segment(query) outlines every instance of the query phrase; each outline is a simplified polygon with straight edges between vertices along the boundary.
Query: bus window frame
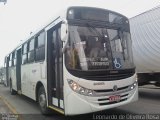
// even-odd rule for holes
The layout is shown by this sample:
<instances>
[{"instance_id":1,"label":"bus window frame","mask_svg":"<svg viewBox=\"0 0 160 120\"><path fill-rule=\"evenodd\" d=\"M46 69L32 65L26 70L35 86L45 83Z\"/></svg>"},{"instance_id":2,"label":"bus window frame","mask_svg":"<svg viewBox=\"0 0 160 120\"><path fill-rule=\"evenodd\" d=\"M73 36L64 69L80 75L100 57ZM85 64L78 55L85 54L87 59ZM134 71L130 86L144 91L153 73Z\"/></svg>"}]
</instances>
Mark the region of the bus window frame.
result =
<instances>
[{"instance_id":1,"label":"bus window frame","mask_svg":"<svg viewBox=\"0 0 160 120\"><path fill-rule=\"evenodd\" d=\"M21 61L22 65L29 63L28 62L28 54L27 56L28 50L28 43L26 41L22 46L22 63ZM24 60L23 56L26 56L25 60L26 59L25 63ZM25 53L24 54L24 49L27 49ZM26 44L26 48L24 48L25 46Z\"/></svg>"},{"instance_id":2,"label":"bus window frame","mask_svg":"<svg viewBox=\"0 0 160 120\"><path fill-rule=\"evenodd\" d=\"M40 62L45 60L45 41L46 41L46 38L45 38L46 36L45 30L43 30L36 35L35 37L35 62ZM45 34L43 36L44 43L39 46L38 46L38 41L40 40L38 39L41 34ZM43 55L42 58L36 58L39 57L40 55ZM39 52L40 50L42 50L42 52ZM40 53L40 55L38 53ZM43 53L42 53L43 52Z\"/></svg>"},{"instance_id":3,"label":"bus window frame","mask_svg":"<svg viewBox=\"0 0 160 120\"><path fill-rule=\"evenodd\" d=\"M27 55L28 53L27 57L28 55L28 63L32 63L35 62L35 38L33 37L29 39L28 44L28 50ZM34 49L30 49L30 46L31 44L33 40L33 45L34 43L33 48ZM29 55L30 57L29 53L30 54L33 53L33 58L30 59Z\"/></svg>"}]
</instances>

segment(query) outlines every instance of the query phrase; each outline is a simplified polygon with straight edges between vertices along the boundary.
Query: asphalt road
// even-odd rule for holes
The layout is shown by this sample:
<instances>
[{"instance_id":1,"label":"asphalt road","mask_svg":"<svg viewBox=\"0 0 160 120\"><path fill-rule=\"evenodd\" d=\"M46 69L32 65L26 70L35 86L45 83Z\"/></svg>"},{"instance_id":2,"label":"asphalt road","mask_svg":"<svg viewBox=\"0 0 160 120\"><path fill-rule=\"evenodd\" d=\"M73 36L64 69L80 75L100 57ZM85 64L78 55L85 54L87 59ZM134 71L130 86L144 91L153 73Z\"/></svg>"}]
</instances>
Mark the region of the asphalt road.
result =
<instances>
[{"instance_id":1,"label":"asphalt road","mask_svg":"<svg viewBox=\"0 0 160 120\"><path fill-rule=\"evenodd\" d=\"M139 99L137 102L131 103L130 104L115 108L99 112L91 114L82 115L71 117L66 117L57 113L53 113L53 115L47 116L42 116L37 103L30 99L24 96L16 95L10 95L9 90L9 88L5 87L2 85L0 85L0 96L1 96L6 99L15 110L19 115L20 113L20 120L62 120L66 119L71 120L71 119L76 120L104 120L112 119L112 120L128 118L126 119L134 119L137 117L142 120L144 116L142 116L143 115L151 115L147 117L150 119L160 119L160 88L156 87L152 85L148 85L141 87L139 87ZM155 114L159 114L159 116L158 116ZM141 116L135 116L137 115L141 115Z\"/></svg>"}]
</instances>

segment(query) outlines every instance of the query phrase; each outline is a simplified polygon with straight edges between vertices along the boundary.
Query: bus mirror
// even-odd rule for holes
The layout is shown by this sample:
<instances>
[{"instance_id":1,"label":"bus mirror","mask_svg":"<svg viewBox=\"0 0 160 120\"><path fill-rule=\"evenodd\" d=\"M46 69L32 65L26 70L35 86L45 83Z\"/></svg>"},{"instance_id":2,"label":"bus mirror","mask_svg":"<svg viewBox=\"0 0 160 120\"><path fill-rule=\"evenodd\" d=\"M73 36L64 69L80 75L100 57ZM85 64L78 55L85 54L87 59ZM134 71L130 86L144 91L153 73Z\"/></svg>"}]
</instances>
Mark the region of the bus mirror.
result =
<instances>
[{"instance_id":1,"label":"bus mirror","mask_svg":"<svg viewBox=\"0 0 160 120\"><path fill-rule=\"evenodd\" d=\"M67 40L68 32L68 26L66 21L63 21L61 25L61 40L65 42Z\"/></svg>"}]
</instances>

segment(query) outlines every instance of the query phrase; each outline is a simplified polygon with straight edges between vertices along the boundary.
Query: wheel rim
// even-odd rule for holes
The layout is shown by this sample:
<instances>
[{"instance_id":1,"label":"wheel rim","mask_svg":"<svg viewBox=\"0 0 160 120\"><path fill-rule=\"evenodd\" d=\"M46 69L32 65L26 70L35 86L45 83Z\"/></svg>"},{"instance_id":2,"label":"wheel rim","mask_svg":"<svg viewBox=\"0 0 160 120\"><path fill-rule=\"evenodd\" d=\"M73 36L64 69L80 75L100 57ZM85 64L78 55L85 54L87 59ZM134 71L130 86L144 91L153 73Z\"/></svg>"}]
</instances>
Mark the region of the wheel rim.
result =
<instances>
[{"instance_id":1,"label":"wheel rim","mask_svg":"<svg viewBox=\"0 0 160 120\"><path fill-rule=\"evenodd\" d=\"M46 99L44 94L41 94L39 97L39 103L42 108L44 108L46 104Z\"/></svg>"}]
</instances>

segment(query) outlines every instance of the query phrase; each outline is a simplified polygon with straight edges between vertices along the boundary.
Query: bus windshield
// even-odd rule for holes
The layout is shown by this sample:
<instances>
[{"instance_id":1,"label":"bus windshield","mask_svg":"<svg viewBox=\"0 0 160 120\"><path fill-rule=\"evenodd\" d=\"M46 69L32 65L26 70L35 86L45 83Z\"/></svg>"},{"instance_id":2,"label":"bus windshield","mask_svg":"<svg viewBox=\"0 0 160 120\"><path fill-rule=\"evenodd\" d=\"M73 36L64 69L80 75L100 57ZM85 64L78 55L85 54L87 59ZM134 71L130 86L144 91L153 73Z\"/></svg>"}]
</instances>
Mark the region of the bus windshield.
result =
<instances>
[{"instance_id":1,"label":"bus windshield","mask_svg":"<svg viewBox=\"0 0 160 120\"><path fill-rule=\"evenodd\" d=\"M110 29L97 27L93 27L88 25L86 27L82 26L75 26L70 25L69 28L69 40L68 45L66 49L65 56L65 61L67 69L80 70L85 71L89 70L93 70L108 69L106 70L115 69L126 69L133 68L134 66L132 59L132 54L131 47L127 47L131 44L130 35L130 33L128 32L116 29Z\"/></svg>"}]
</instances>

